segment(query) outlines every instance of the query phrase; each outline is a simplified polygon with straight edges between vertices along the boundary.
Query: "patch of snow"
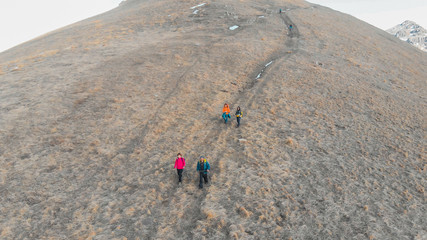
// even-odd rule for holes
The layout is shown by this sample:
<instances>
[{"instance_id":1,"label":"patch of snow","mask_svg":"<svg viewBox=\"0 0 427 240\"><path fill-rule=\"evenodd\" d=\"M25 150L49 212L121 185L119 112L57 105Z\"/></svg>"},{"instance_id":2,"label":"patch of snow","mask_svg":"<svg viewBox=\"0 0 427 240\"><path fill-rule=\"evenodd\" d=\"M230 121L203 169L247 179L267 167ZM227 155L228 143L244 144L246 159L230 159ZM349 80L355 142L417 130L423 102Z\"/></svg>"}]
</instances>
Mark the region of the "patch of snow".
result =
<instances>
[{"instance_id":1,"label":"patch of snow","mask_svg":"<svg viewBox=\"0 0 427 240\"><path fill-rule=\"evenodd\" d=\"M196 6L191 7L190 9L194 9L198 7L204 6L206 3L201 3L203 4L200 4Z\"/></svg>"},{"instance_id":2,"label":"patch of snow","mask_svg":"<svg viewBox=\"0 0 427 240\"><path fill-rule=\"evenodd\" d=\"M265 16L260 16L257 18L265 18Z\"/></svg>"},{"instance_id":3,"label":"patch of snow","mask_svg":"<svg viewBox=\"0 0 427 240\"><path fill-rule=\"evenodd\" d=\"M195 10L193 13L193 14L197 14L199 10Z\"/></svg>"},{"instance_id":4,"label":"patch of snow","mask_svg":"<svg viewBox=\"0 0 427 240\"><path fill-rule=\"evenodd\" d=\"M228 28L231 30L234 30L238 28L240 26L235 25Z\"/></svg>"},{"instance_id":5,"label":"patch of snow","mask_svg":"<svg viewBox=\"0 0 427 240\"><path fill-rule=\"evenodd\" d=\"M267 67L274 62L272 61L268 63L264 66Z\"/></svg>"},{"instance_id":6,"label":"patch of snow","mask_svg":"<svg viewBox=\"0 0 427 240\"><path fill-rule=\"evenodd\" d=\"M256 80L260 78L262 74L263 73L259 73L257 77L256 76Z\"/></svg>"},{"instance_id":7,"label":"patch of snow","mask_svg":"<svg viewBox=\"0 0 427 240\"><path fill-rule=\"evenodd\" d=\"M248 140L244 139L237 139L240 141L246 142Z\"/></svg>"}]
</instances>

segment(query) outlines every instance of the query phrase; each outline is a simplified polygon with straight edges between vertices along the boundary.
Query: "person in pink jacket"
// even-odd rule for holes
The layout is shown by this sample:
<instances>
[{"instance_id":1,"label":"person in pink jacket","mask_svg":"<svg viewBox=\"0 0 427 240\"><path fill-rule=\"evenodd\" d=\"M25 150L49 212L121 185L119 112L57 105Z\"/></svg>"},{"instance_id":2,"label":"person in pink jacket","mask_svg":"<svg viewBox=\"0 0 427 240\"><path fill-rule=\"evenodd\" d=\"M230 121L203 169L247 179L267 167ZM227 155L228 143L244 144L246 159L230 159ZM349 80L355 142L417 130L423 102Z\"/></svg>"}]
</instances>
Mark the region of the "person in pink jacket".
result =
<instances>
[{"instance_id":1,"label":"person in pink jacket","mask_svg":"<svg viewBox=\"0 0 427 240\"><path fill-rule=\"evenodd\" d=\"M174 167L175 169L176 167L179 179L179 180L178 184L182 184L182 174L185 167L185 160L182 156L180 152L179 154L178 152Z\"/></svg>"}]
</instances>

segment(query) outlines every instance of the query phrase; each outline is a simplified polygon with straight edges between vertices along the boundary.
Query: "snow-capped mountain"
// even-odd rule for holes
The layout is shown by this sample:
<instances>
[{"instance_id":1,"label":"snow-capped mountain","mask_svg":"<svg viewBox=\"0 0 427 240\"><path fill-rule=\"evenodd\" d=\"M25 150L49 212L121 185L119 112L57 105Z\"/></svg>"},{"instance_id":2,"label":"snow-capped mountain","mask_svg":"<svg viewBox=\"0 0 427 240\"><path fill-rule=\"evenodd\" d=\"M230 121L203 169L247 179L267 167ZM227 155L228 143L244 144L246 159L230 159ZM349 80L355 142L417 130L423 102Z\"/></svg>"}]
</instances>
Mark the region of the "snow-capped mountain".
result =
<instances>
[{"instance_id":1,"label":"snow-capped mountain","mask_svg":"<svg viewBox=\"0 0 427 240\"><path fill-rule=\"evenodd\" d=\"M404 41L406 41L411 44L420 49L427 52L427 30L422 27L414 22L408 20L386 31L388 32L399 38Z\"/></svg>"}]
</instances>

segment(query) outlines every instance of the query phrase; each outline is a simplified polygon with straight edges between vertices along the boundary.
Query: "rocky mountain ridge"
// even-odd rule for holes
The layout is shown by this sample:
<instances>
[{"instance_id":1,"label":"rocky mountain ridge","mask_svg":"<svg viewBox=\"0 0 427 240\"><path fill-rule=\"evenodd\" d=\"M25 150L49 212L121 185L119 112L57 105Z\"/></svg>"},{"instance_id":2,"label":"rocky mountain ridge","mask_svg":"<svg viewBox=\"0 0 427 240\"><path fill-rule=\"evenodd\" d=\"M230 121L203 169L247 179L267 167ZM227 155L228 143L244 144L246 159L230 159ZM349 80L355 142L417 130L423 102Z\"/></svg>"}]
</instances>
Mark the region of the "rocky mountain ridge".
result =
<instances>
[{"instance_id":1,"label":"rocky mountain ridge","mask_svg":"<svg viewBox=\"0 0 427 240\"><path fill-rule=\"evenodd\" d=\"M423 51L427 52L427 30L422 27L414 22L408 20L392 28L387 30L387 32L402 40L407 42L422 50Z\"/></svg>"}]
</instances>

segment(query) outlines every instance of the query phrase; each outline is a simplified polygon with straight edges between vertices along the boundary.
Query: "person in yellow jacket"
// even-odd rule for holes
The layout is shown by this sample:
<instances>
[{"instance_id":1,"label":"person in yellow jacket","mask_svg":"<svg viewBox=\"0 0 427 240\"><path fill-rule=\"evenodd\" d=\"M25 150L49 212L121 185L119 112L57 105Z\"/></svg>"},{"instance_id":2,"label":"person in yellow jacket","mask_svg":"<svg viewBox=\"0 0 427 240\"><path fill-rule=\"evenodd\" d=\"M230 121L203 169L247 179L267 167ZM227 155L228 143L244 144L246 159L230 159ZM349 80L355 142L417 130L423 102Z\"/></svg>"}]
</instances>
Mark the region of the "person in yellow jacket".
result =
<instances>
[{"instance_id":1,"label":"person in yellow jacket","mask_svg":"<svg viewBox=\"0 0 427 240\"><path fill-rule=\"evenodd\" d=\"M241 126L240 125L240 121L243 116L243 114L240 108L240 106L238 106L236 111L235 115L237 119L237 127Z\"/></svg>"}]
</instances>

